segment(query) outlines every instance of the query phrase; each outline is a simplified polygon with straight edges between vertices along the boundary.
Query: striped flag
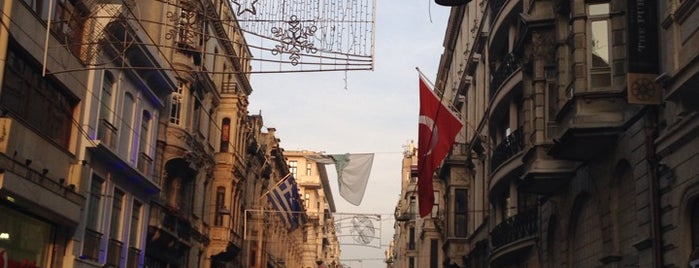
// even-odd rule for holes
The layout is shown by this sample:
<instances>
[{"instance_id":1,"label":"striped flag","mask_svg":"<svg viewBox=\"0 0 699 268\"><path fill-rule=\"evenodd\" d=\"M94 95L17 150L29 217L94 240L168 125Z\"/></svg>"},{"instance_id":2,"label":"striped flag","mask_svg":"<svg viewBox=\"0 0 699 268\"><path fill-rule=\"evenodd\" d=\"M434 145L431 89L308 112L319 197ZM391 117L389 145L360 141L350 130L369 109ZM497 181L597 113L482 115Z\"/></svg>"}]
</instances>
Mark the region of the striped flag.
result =
<instances>
[{"instance_id":1,"label":"striped flag","mask_svg":"<svg viewBox=\"0 0 699 268\"><path fill-rule=\"evenodd\" d=\"M302 208L297 185L294 178L290 175L281 182L269 192L268 199L274 209L280 217L283 222L292 230L297 228L299 225L299 220L301 216Z\"/></svg>"}]
</instances>

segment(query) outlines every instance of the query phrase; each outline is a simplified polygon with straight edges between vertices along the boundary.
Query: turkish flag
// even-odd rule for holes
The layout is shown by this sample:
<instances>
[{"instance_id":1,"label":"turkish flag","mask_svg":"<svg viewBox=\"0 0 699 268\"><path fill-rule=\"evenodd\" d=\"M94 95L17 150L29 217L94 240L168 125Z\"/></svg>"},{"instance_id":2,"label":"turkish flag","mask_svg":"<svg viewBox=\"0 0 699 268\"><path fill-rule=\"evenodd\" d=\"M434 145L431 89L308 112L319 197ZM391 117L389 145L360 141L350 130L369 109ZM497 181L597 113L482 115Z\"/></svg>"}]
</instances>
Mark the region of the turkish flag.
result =
<instances>
[{"instance_id":1,"label":"turkish flag","mask_svg":"<svg viewBox=\"0 0 699 268\"><path fill-rule=\"evenodd\" d=\"M420 75L419 83L420 91L420 104L419 121L418 144L418 187L419 209L420 217L424 217L431 213L434 202L433 185L432 180L434 173L451 149L456 136L463 126L459 119L445 106L440 101L430 88L422 76Z\"/></svg>"}]
</instances>

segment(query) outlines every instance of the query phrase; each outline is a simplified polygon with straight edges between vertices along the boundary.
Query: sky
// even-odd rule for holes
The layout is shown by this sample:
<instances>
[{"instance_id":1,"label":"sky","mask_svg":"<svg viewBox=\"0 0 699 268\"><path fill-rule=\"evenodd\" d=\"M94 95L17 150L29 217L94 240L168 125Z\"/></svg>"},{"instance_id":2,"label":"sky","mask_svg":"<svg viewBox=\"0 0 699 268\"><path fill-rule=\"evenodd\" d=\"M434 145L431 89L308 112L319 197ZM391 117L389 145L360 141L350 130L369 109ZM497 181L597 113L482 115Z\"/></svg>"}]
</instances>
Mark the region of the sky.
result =
<instances>
[{"instance_id":1,"label":"sky","mask_svg":"<svg viewBox=\"0 0 699 268\"><path fill-rule=\"evenodd\" d=\"M357 153L375 153L373 166L364 197L359 207L351 204L339 196L334 165L327 166L336 207L338 213L381 214L381 226L374 226L381 235L380 248L341 244L341 259L346 267L359 268L386 267L384 253L393 236L393 213L400 196L401 162L403 149L412 139L417 145L418 109L418 67L430 80L434 81L443 47L444 34L450 8L436 5L433 0L376 0L375 66L373 71L251 74L252 91L249 107L250 114L261 114L266 128L274 128L283 148L287 150L308 150L330 154Z\"/></svg>"}]
</instances>

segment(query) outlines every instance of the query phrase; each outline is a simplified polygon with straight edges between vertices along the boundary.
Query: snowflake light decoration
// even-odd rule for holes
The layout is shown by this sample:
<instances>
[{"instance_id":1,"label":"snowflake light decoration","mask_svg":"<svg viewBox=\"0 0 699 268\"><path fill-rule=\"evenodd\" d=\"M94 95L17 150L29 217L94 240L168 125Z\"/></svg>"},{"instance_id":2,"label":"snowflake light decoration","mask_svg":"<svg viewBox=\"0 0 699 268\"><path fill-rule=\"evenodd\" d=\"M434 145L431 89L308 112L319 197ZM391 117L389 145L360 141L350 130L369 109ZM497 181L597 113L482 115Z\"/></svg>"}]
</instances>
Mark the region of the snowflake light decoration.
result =
<instances>
[{"instance_id":1,"label":"snowflake light decoration","mask_svg":"<svg viewBox=\"0 0 699 268\"><path fill-rule=\"evenodd\" d=\"M287 23L289 27L286 29L279 27L274 27L270 30L276 38L279 38L280 42L271 52L274 55L278 55L282 53L288 53L290 54L289 58L292 65L296 66L298 64L300 57L299 53L303 51L313 54L317 53L317 49L310 40L312 36L314 36L317 29L317 26L302 26L296 15L292 15Z\"/></svg>"}]
</instances>

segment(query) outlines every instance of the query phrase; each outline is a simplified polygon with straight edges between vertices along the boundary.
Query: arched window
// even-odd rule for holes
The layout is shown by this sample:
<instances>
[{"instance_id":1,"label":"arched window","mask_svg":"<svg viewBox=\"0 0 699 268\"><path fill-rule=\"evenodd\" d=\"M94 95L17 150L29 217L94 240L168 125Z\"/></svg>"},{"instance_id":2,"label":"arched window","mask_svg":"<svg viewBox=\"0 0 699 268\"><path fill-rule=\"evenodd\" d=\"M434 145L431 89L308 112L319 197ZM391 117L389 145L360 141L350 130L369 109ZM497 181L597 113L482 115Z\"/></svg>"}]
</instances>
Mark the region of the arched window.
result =
<instances>
[{"instance_id":1,"label":"arched window","mask_svg":"<svg viewBox=\"0 0 699 268\"><path fill-rule=\"evenodd\" d=\"M131 142L135 131L133 124L134 109L135 105L135 100L132 94L126 92L124 96L123 107L120 130L120 138L119 142L120 154L128 157L129 161L133 159L130 155L133 149Z\"/></svg>"},{"instance_id":2,"label":"arched window","mask_svg":"<svg viewBox=\"0 0 699 268\"><path fill-rule=\"evenodd\" d=\"M110 123L112 122L113 106L114 76L109 72L105 72L102 83L102 89L100 103L100 120L104 120Z\"/></svg>"},{"instance_id":3,"label":"arched window","mask_svg":"<svg viewBox=\"0 0 699 268\"><path fill-rule=\"evenodd\" d=\"M229 151L230 141L230 121L232 121L228 118L224 118L221 127L221 135L220 152L227 152Z\"/></svg>"}]
</instances>

